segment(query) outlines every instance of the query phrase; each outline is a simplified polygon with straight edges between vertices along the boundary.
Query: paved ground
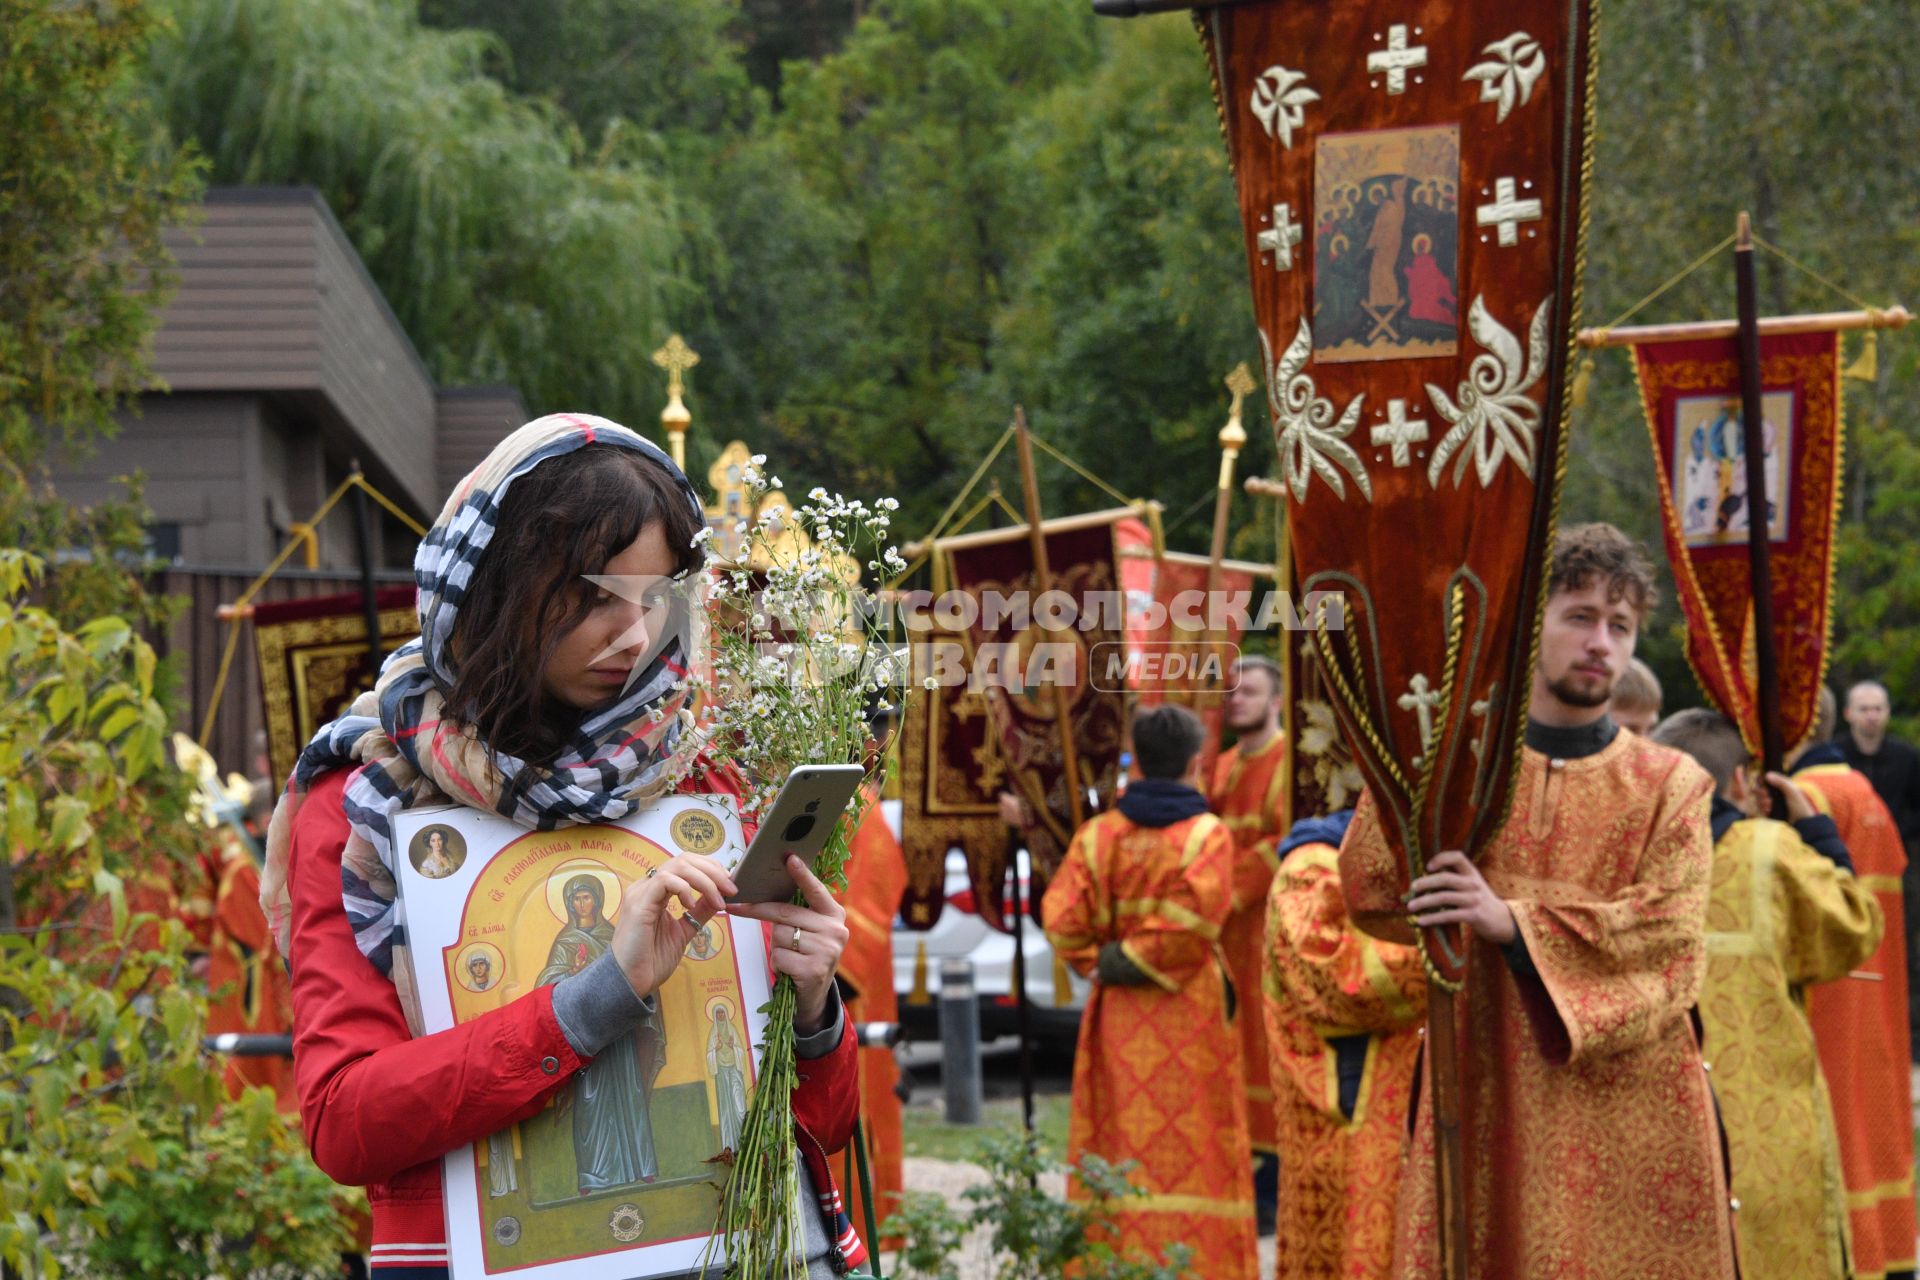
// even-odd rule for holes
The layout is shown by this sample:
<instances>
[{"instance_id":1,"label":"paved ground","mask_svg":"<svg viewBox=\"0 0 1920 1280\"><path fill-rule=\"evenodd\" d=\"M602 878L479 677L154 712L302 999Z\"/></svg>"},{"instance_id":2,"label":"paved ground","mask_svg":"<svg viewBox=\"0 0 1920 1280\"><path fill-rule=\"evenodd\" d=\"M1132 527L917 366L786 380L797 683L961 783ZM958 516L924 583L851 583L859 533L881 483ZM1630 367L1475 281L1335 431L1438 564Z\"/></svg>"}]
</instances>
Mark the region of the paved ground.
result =
<instances>
[{"instance_id":1,"label":"paved ground","mask_svg":"<svg viewBox=\"0 0 1920 1280\"><path fill-rule=\"evenodd\" d=\"M916 1043L905 1046L904 1059L912 1089L908 1120L908 1155L904 1171L907 1189L938 1194L962 1208L960 1193L986 1180L978 1166L960 1160L913 1154L917 1147L946 1154L965 1146L966 1137L979 1130L948 1130L941 1122L942 1093L938 1044ZM983 1097L989 1122L1010 1127L1018 1124L1020 1079L1017 1041L1003 1040L983 1046ZM1071 1093L1072 1053L1041 1050L1030 1060L1042 1131L1061 1131L1059 1102ZM957 1260L959 1280L993 1280L984 1229L968 1239ZM1260 1242L1261 1276L1274 1275L1274 1242L1268 1237ZM1043 1187L1064 1198L1064 1178L1043 1178Z\"/></svg>"}]
</instances>

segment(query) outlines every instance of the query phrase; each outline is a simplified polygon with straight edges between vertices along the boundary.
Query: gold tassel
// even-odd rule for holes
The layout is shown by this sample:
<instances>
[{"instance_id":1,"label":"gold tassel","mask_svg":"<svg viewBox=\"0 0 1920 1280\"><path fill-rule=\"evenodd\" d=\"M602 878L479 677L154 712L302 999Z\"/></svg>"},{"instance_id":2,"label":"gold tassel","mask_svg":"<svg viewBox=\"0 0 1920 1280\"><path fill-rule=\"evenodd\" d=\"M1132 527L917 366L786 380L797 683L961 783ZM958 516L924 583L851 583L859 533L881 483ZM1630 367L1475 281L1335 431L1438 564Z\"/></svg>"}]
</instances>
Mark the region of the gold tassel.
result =
<instances>
[{"instance_id":1,"label":"gold tassel","mask_svg":"<svg viewBox=\"0 0 1920 1280\"><path fill-rule=\"evenodd\" d=\"M914 964L912 986L906 1002L913 1005L924 1005L931 1002L928 980L928 954L925 940L919 940L916 944L916 952Z\"/></svg>"},{"instance_id":2,"label":"gold tassel","mask_svg":"<svg viewBox=\"0 0 1920 1280\"><path fill-rule=\"evenodd\" d=\"M1870 383L1877 381L1877 330L1869 329L1864 332L1861 350L1857 358L1843 370L1842 377L1846 379Z\"/></svg>"},{"instance_id":3,"label":"gold tassel","mask_svg":"<svg viewBox=\"0 0 1920 1280\"><path fill-rule=\"evenodd\" d=\"M1586 408L1592 376L1596 368L1595 361L1591 356L1587 356L1581 362L1571 387L1571 402L1574 408L1582 409Z\"/></svg>"}]
</instances>

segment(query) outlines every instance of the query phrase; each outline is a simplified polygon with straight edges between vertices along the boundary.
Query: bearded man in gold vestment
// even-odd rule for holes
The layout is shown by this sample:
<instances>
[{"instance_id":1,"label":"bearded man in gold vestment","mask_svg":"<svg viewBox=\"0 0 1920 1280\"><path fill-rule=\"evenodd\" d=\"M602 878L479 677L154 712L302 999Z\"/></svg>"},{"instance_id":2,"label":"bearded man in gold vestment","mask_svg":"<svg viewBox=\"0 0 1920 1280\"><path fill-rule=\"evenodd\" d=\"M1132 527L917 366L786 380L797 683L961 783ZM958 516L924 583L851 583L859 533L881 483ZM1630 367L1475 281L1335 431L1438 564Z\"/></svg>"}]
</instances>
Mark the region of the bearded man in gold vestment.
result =
<instances>
[{"instance_id":1,"label":"bearded man in gold vestment","mask_svg":"<svg viewBox=\"0 0 1920 1280\"><path fill-rule=\"evenodd\" d=\"M1364 796L1342 848L1339 868L1350 911L1359 925L1390 941L1411 942L1408 913L1422 926L1462 923L1474 937L1459 1011L1469 1275L1533 1280L1732 1280L1736 1266L1728 1192L1709 1083L1691 1018L1706 970L1706 917L1712 856L1708 819L1712 779L1684 754L1618 730L1606 713L1610 695L1655 598L1651 567L1640 548L1610 525L1563 529L1554 549L1523 753L1507 819L1473 863L1457 850L1436 854L1400 901L1395 862L1370 796ZM1423 1078L1397 1209L1393 1275L1407 1278L1440 1276L1431 1086Z\"/></svg>"},{"instance_id":2,"label":"bearded man in gold vestment","mask_svg":"<svg viewBox=\"0 0 1920 1280\"><path fill-rule=\"evenodd\" d=\"M1805 1006L1805 988L1841 979L1871 956L1883 933L1880 905L1857 879L1833 818L1817 812L1804 792L1783 774L1769 773L1765 779L1783 794L1791 824L1757 816L1764 794L1751 775L1751 758L1734 722L1718 711L1696 707L1676 714L1654 731L1654 740L1687 752L1713 776L1717 788L1711 819L1715 842L1708 936L1709 965L1700 1010L1732 1156L1732 1191L1738 1203L1743 1280L1844 1280L1852 1274L1844 1179L1830 1102Z\"/></svg>"}]
</instances>

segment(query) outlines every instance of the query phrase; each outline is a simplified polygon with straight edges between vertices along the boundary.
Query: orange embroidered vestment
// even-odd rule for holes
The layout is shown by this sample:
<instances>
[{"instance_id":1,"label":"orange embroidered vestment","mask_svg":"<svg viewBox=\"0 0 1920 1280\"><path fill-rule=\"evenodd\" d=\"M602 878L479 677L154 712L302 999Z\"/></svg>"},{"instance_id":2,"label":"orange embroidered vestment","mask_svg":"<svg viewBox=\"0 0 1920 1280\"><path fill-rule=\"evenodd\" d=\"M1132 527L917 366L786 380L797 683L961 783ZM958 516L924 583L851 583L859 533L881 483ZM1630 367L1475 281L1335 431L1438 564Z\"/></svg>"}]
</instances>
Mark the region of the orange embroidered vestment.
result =
<instances>
[{"instance_id":1,"label":"orange embroidered vestment","mask_svg":"<svg viewBox=\"0 0 1920 1280\"><path fill-rule=\"evenodd\" d=\"M1425 1000L1425 971L1417 949L1371 938L1352 926L1346 913L1334 846L1308 842L1287 853L1273 879L1266 912L1267 966L1263 1004L1274 1064L1279 1171L1277 1280L1384 1280L1390 1270L1401 1157ZM1364 1044L1364 1069L1350 1115L1341 1107L1336 1041L1345 1038L1357 1050Z\"/></svg>"},{"instance_id":2,"label":"orange embroidered vestment","mask_svg":"<svg viewBox=\"0 0 1920 1280\"><path fill-rule=\"evenodd\" d=\"M1220 941L1245 1016L1238 1017L1243 1077L1247 1091L1249 1130L1252 1148L1266 1153L1275 1151L1274 1103L1266 1029L1258 1010L1262 987L1264 924L1268 888L1276 867L1275 847L1285 828L1285 748L1283 735L1277 734L1256 751L1244 754L1237 744L1216 759L1209 803L1231 833L1236 847L1233 874L1232 904Z\"/></svg>"},{"instance_id":3,"label":"orange embroidered vestment","mask_svg":"<svg viewBox=\"0 0 1920 1280\"><path fill-rule=\"evenodd\" d=\"M1461 1006L1462 1138L1468 1194L1468 1269L1473 1276L1605 1280L1628 1276L1732 1280L1734 1259L1728 1195L1708 1081L1689 1018L1704 979L1706 914L1712 856L1708 812L1712 781L1690 758L1624 731L1595 755L1563 762L1526 749L1514 782L1510 814L1477 860L1492 889L1510 905L1537 976L1517 977L1497 947L1475 940ZM1340 855L1342 882L1354 920L1389 941L1412 942L1399 899L1398 854L1389 849L1370 795L1363 798ZM1397 1212L1394 1275L1407 1278L1439 1276L1431 1089L1423 1082Z\"/></svg>"},{"instance_id":4,"label":"orange embroidered vestment","mask_svg":"<svg viewBox=\"0 0 1920 1280\"><path fill-rule=\"evenodd\" d=\"M1069 1141L1070 1161L1092 1152L1110 1162L1135 1162L1130 1178L1147 1193L1118 1205L1116 1250L1124 1254L1136 1249L1161 1257L1169 1244L1185 1244L1193 1253L1187 1270L1208 1280L1256 1280L1255 1222L1238 1042L1227 1016L1224 975L1216 944L1230 905L1234 843L1219 818L1203 813L1162 828L1140 828L1116 810L1092 819L1077 832L1043 899L1043 923L1057 953L1082 976L1095 976L1102 943L1113 942L1150 981L1140 986L1095 982L1083 1015L1075 1061ZM1074 1178L1068 1193L1078 1199L1085 1191Z\"/></svg>"},{"instance_id":5,"label":"orange embroidered vestment","mask_svg":"<svg viewBox=\"0 0 1920 1280\"><path fill-rule=\"evenodd\" d=\"M1877 946L1882 922L1877 904L1854 877L1805 844L1793 827L1767 818L1732 821L1715 845L1708 923L1708 972L1699 1008L1731 1154L1732 1191L1741 1206L1738 1218L1743 1280L1847 1280L1844 1192L1836 1136L1810 1026L1803 1009L1803 987L1840 979Z\"/></svg>"},{"instance_id":6,"label":"orange embroidered vestment","mask_svg":"<svg viewBox=\"0 0 1920 1280\"><path fill-rule=\"evenodd\" d=\"M839 975L847 991L847 1016L856 1022L894 1022L898 1019L891 946L892 926L908 881L902 848L885 819L880 799L873 797L850 841L849 883L841 896L850 936L840 962ZM869 1047L858 1050L860 1114L875 1197L874 1220L880 1224L899 1209L899 1197L904 1188L902 1106L895 1090L900 1072L891 1048ZM843 1184L855 1230L866 1232L861 1190L857 1174Z\"/></svg>"},{"instance_id":7,"label":"orange embroidered vestment","mask_svg":"<svg viewBox=\"0 0 1920 1280\"><path fill-rule=\"evenodd\" d=\"M1854 1275L1867 1280L1915 1267L1916 1214L1913 1144L1909 1136L1912 1107L1906 944L1901 878L1906 866L1906 852L1893 818L1864 775L1841 763L1808 766L1793 775L1819 810L1831 814L1852 857L1858 881L1879 902L1886 928L1879 946L1851 977L1808 991L1807 1010L1830 1092L1843 1166L1852 1238Z\"/></svg>"},{"instance_id":8,"label":"orange embroidered vestment","mask_svg":"<svg viewBox=\"0 0 1920 1280\"><path fill-rule=\"evenodd\" d=\"M215 884L208 937L208 986L207 1033L284 1034L292 1030L289 974L272 944L266 915L259 904L259 868L233 832L220 830L215 836L220 865L212 866L213 856L202 855L202 865ZM298 1111L290 1057L225 1057L225 1083L230 1094L237 1097L248 1085L261 1085L275 1090L277 1108L290 1115Z\"/></svg>"}]
</instances>

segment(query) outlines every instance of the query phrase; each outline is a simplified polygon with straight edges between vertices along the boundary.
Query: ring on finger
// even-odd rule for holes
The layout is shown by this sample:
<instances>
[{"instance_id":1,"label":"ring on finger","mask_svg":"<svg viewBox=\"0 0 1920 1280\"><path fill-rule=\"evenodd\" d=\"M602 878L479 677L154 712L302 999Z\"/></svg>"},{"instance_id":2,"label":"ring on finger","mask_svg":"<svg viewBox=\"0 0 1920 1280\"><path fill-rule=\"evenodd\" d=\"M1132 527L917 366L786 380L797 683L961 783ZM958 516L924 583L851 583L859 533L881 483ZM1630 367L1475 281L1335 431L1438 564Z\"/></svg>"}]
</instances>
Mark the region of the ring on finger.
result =
<instances>
[{"instance_id":1,"label":"ring on finger","mask_svg":"<svg viewBox=\"0 0 1920 1280\"><path fill-rule=\"evenodd\" d=\"M791 950L798 952L802 950L801 943L803 935L802 931L798 926L794 926L791 938L789 940L788 945Z\"/></svg>"}]
</instances>

